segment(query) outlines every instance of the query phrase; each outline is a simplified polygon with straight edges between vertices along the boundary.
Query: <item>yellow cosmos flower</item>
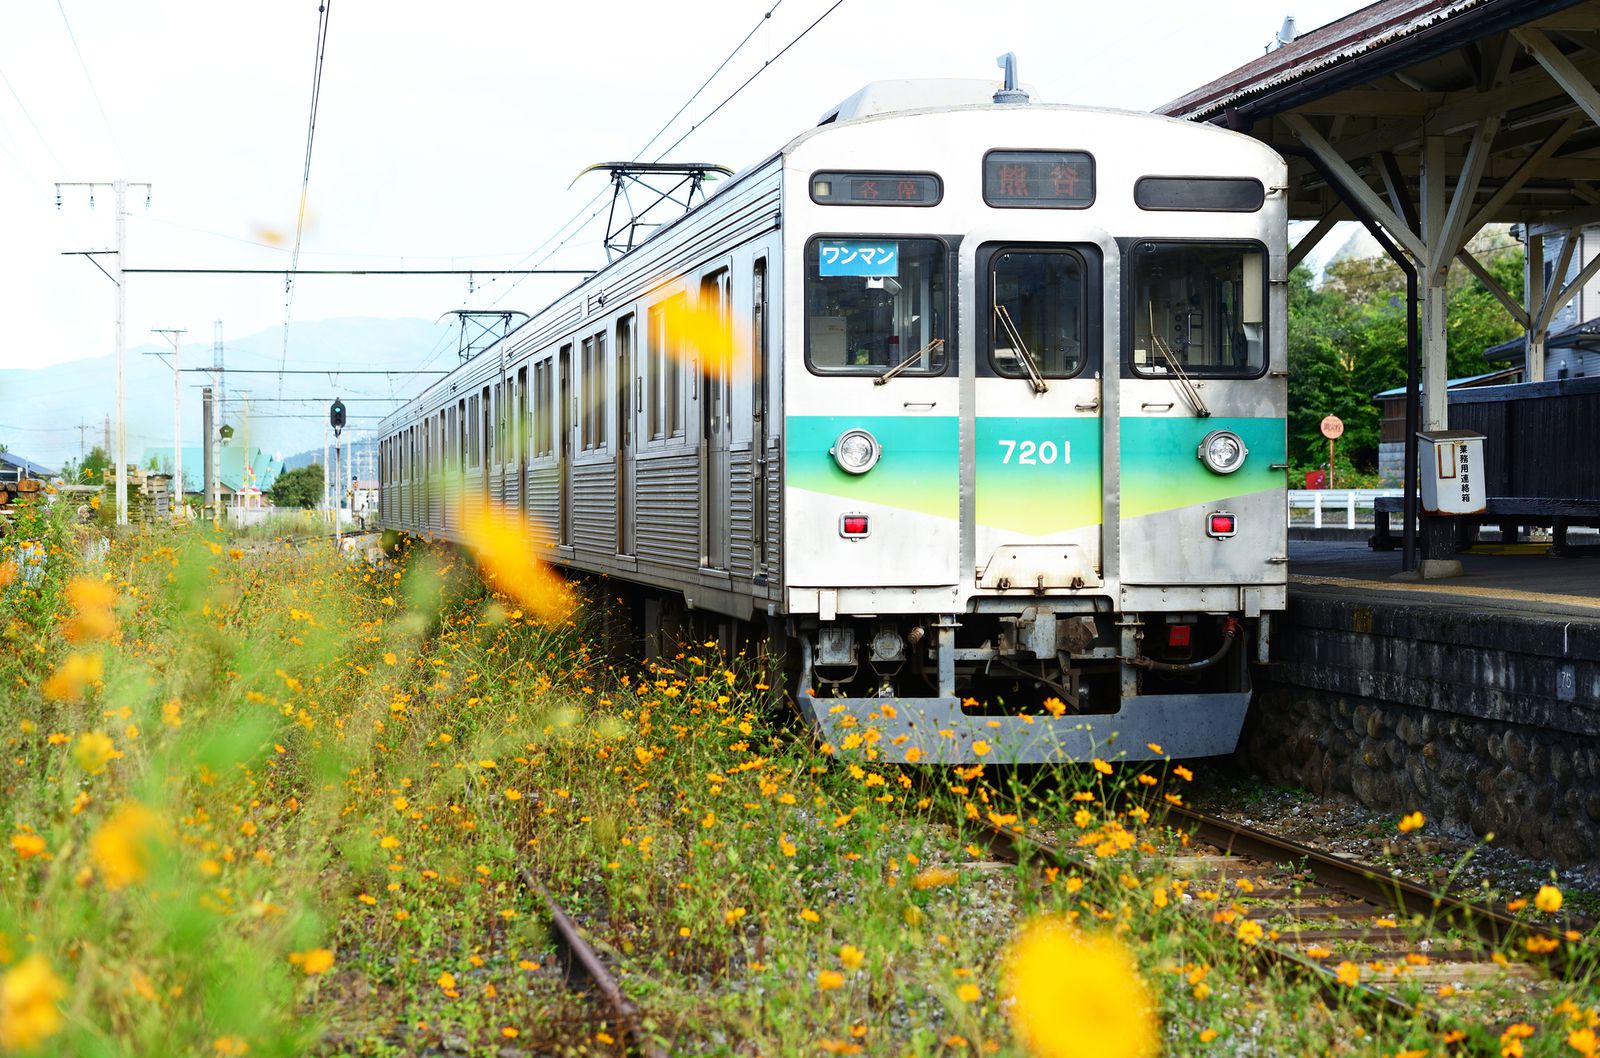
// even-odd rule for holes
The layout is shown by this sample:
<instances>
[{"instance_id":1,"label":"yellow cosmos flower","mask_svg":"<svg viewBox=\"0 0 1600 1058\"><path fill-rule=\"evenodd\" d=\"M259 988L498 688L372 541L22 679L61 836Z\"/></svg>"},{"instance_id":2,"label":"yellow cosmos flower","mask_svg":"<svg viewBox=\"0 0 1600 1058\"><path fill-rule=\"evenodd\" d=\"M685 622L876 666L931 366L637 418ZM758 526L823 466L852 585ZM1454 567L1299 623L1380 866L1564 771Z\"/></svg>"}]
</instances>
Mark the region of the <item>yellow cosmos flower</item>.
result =
<instances>
[{"instance_id":1,"label":"yellow cosmos flower","mask_svg":"<svg viewBox=\"0 0 1600 1058\"><path fill-rule=\"evenodd\" d=\"M1543 885L1538 891L1534 899L1535 907L1540 911L1546 913L1554 913L1560 910L1563 904L1563 895L1560 889L1551 885Z\"/></svg>"},{"instance_id":2,"label":"yellow cosmos flower","mask_svg":"<svg viewBox=\"0 0 1600 1058\"><path fill-rule=\"evenodd\" d=\"M838 954L842 965L848 970L858 969L864 963L865 955L863 950L852 945L846 944L841 947Z\"/></svg>"},{"instance_id":3,"label":"yellow cosmos flower","mask_svg":"<svg viewBox=\"0 0 1600 1058\"><path fill-rule=\"evenodd\" d=\"M1403 833L1409 833L1421 829L1425 823L1425 818L1420 811L1414 811L1400 818L1396 826Z\"/></svg>"},{"instance_id":4,"label":"yellow cosmos flower","mask_svg":"<svg viewBox=\"0 0 1600 1058\"><path fill-rule=\"evenodd\" d=\"M1113 769L1109 763L1099 758L1092 758L1092 764L1095 770L1101 774L1110 775Z\"/></svg>"},{"instance_id":5,"label":"yellow cosmos flower","mask_svg":"<svg viewBox=\"0 0 1600 1058\"><path fill-rule=\"evenodd\" d=\"M1158 1052L1159 1040L1151 994L1127 948L1113 936L1083 934L1061 917L1041 917L1026 925L1010 946L1005 959L1004 986L1017 1036L1039 1058L1145 1058Z\"/></svg>"},{"instance_id":6,"label":"yellow cosmos flower","mask_svg":"<svg viewBox=\"0 0 1600 1058\"><path fill-rule=\"evenodd\" d=\"M1352 987L1360 981L1360 967L1351 961L1346 960L1339 963L1336 969L1337 980L1342 984Z\"/></svg>"},{"instance_id":7,"label":"yellow cosmos flower","mask_svg":"<svg viewBox=\"0 0 1600 1058\"><path fill-rule=\"evenodd\" d=\"M1236 931L1237 938L1242 942L1248 945L1258 944L1264 933L1263 927L1257 922L1247 919L1240 922Z\"/></svg>"},{"instance_id":8,"label":"yellow cosmos flower","mask_svg":"<svg viewBox=\"0 0 1600 1058\"><path fill-rule=\"evenodd\" d=\"M108 888L118 890L146 878L157 854L167 841L168 830L165 822L155 811L137 802L125 802L106 820L90 839L91 854Z\"/></svg>"},{"instance_id":9,"label":"yellow cosmos flower","mask_svg":"<svg viewBox=\"0 0 1600 1058\"><path fill-rule=\"evenodd\" d=\"M968 1003L976 1002L981 996L981 990L977 985L970 983L964 983L957 988L957 998L963 1002Z\"/></svg>"},{"instance_id":10,"label":"yellow cosmos flower","mask_svg":"<svg viewBox=\"0 0 1600 1058\"><path fill-rule=\"evenodd\" d=\"M913 879L913 887L919 890L954 884L960 879L958 873L953 869L937 867L932 867L919 872Z\"/></svg>"},{"instance_id":11,"label":"yellow cosmos flower","mask_svg":"<svg viewBox=\"0 0 1600 1058\"><path fill-rule=\"evenodd\" d=\"M829 991L841 988L845 981L843 973L832 970L823 970L818 972L815 979L818 989L822 991Z\"/></svg>"},{"instance_id":12,"label":"yellow cosmos flower","mask_svg":"<svg viewBox=\"0 0 1600 1058\"><path fill-rule=\"evenodd\" d=\"M47 960L40 954L34 952L0 976L0 1051L30 1051L62 1029L63 1019L58 1004L66 995L66 986L54 974Z\"/></svg>"}]
</instances>

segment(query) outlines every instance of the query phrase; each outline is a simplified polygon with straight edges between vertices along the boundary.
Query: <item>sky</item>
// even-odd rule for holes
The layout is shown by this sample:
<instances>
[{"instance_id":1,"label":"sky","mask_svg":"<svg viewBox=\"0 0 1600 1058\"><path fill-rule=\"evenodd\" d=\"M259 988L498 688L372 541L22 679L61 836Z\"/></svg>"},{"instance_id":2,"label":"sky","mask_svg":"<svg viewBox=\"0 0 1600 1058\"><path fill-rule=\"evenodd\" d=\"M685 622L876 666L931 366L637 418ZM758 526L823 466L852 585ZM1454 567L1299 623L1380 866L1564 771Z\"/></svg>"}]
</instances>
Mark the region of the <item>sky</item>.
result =
<instances>
[{"instance_id":1,"label":"sky","mask_svg":"<svg viewBox=\"0 0 1600 1058\"><path fill-rule=\"evenodd\" d=\"M328 26L300 254L300 268L593 268L604 261L598 219L573 236L575 223L603 205L604 175L573 179L588 163L633 158L752 29L755 34L644 156L650 158L699 124L669 158L743 167L768 155L866 82L897 77L998 77L994 57L1011 50L1042 101L1148 110L1257 56L1291 10L1303 33L1360 6L1353 0L1233 0L1225 5L1158 0L1087 4L1077 0L841 0L727 0L616 0L603 4L508 3L503 0L326 0ZM147 181L128 193L127 267L288 268L300 199L318 24L318 0L5 0L0 22L0 367L28 367L107 354L114 348L115 286L78 252L114 246L115 214L110 188L63 188L57 208L57 181ZM356 316L436 318L456 307L538 309L573 281L565 277L301 277L289 296L281 277L128 277L128 346L152 342L152 328L185 328L185 342L208 351L218 319L226 336L252 334L296 321ZM705 116L757 70L761 74L707 121ZM128 370L166 372L154 358L139 358ZM822 21L780 57L764 65L822 15Z\"/></svg>"}]
</instances>

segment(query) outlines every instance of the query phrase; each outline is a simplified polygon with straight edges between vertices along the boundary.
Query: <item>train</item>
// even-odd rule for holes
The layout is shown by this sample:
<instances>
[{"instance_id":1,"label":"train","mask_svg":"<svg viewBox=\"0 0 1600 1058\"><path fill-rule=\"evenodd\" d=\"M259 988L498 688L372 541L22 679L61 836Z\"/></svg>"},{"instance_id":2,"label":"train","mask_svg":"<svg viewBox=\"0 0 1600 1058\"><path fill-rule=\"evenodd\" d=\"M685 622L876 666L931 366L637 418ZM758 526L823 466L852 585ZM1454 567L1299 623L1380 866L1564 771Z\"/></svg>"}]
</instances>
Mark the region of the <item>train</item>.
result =
<instances>
[{"instance_id":1,"label":"train","mask_svg":"<svg viewBox=\"0 0 1600 1058\"><path fill-rule=\"evenodd\" d=\"M379 431L379 525L392 530L459 541L463 495L525 514L530 550L571 574L602 577L635 607L644 639L655 648L688 616L763 635L805 720L834 751L909 763L1036 763L1216 756L1234 750L1287 583L1286 163L1258 141L1224 129L1140 113L1036 102L1008 67L1007 79L869 83L765 160L717 184L710 194L384 418ZM672 321L686 309L722 322L727 355L707 351Z\"/></svg>"}]
</instances>

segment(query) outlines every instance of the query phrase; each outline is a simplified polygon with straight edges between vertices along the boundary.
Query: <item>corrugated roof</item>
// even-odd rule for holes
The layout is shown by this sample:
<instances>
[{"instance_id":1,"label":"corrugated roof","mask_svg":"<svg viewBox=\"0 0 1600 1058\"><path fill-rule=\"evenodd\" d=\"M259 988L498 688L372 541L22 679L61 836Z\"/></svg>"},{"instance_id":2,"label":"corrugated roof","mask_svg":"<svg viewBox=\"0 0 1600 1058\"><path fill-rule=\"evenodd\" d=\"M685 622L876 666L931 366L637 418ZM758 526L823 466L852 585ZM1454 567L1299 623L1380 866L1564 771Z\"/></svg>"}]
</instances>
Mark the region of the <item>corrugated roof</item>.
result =
<instances>
[{"instance_id":1,"label":"corrugated roof","mask_svg":"<svg viewBox=\"0 0 1600 1058\"><path fill-rule=\"evenodd\" d=\"M1546 335L1546 349L1571 348L1600 345L1600 318L1595 318ZM1486 360L1510 359L1514 361L1526 356L1526 335L1521 335L1486 349L1484 355Z\"/></svg>"},{"instance_id":2,"label":"corrugated roof","mask_svg":"<svg viewBox=\"0 0 1600 1058\"><path fill-rule=\"evenodd\" d=\"M0 462L14 471L19 470L23 473L36 478L46 478L54 476L54 472L42 465L10 452L0 452Z\"/></svg>"},{"instance_id":3,"label":"corrugated roof","mask_svg":"<svg viewBox=\"0 0 1600 1058\"><path fill-rule=\"evenodd\" d=\"M1471 376L1447 380L1447 390L1462 387L1467 387L1490 380L1509 376L1520 372L1520 368L1502 368ZM1407 387L1401 386L1384 390L1373 395L1373 399L1387 398L1404 395L1407 391ZM1419 386L1419 393L1424 388Z\"/></svg>"},{"instance_id":4,"label":"corrugated roof","mask_svg":"<svg viewBox=\"0 0 1600 1058\"><path fill-rule=\"evenodd\" d=\"M1471 9L1494 4L1498 0L1381 0L1334 22L1314 30L1157 109L1155 113L1194 120L1205 120L1242 100L1391 43Z\"/></svg>"}]
</instances>

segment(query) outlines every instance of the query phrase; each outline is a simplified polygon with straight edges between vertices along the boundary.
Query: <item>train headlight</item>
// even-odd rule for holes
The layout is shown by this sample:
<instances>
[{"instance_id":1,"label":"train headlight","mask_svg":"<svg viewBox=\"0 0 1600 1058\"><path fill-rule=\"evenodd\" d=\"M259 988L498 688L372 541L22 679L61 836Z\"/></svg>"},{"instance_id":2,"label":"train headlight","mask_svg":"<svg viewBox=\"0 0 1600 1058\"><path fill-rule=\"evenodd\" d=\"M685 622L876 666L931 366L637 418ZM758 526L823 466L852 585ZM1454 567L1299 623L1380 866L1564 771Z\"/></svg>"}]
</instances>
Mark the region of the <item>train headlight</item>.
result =
<instances>
[{"instance_id":1,"label":"train headlight","mask_svg":"<svg viewBox=\"0 0 1600 1058\"><path fill-rule=\"evenodd\" d=\"M863 474L870 470L880 458L882 450L875 437L867 430L860 428L851 428L840 434L830 451L835 461L841 469L853 474Z\"/></svg>"},{"instance_id":2,"label":"train headlight","mask_svg":"<svg viewBox=\"0 0 1600 1058\"><path fill-rule=\"evenodd\" d=\"M1197 457L1212 471L1219 474L1231 474L1242 466L1249 452L1240 436L1230 430L1215 430L1205 436L1197 450Z\"/></svg>"}]
</instances>

